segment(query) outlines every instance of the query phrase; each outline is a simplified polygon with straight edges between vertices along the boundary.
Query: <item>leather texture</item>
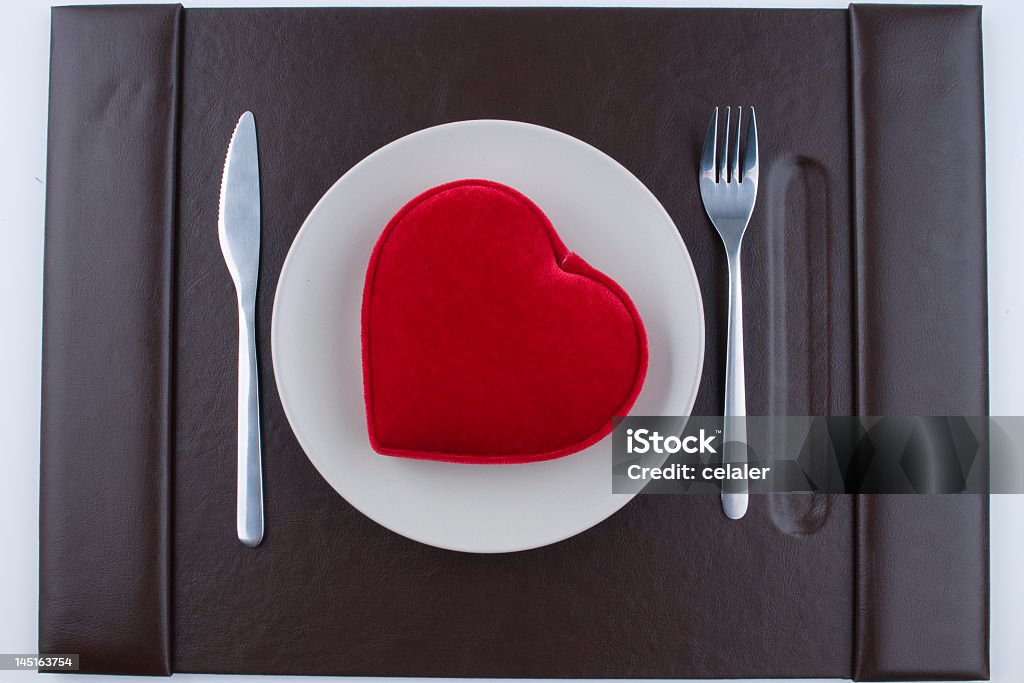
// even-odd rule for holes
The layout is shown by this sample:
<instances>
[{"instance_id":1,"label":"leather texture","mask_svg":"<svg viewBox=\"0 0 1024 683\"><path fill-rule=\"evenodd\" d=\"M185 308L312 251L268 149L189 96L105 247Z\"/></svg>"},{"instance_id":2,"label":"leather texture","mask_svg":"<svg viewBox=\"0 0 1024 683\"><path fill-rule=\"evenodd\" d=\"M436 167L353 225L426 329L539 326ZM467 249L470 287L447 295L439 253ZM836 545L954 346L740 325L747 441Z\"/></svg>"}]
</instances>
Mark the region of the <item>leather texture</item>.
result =
<instances>
[{"instance_id":1,"label":"leather texture","mask_svg":"<svg viewBox=\"0 0 1024 683\"><path fill-rule=\"evenodd\" d=\"M41 451L39 652L80 654L81 672L170 674L170 584L171 347L172 303L180 9L165 6L145 8L53 8L45 237Z\"/></svg>"},{"instance_id":2,"label":"leather texture","mask_svg":"<svg viewBox=\"0 0 1024 683\"><path fill-rule=\"evenodd\" d=\"M854 155L857 409L860 415L984 415L988 413L983 111L980 7L895 8L864 5L850 9L851 63ZM988 497L970 496L864 496L857 502L857 634L854 674L858 680L929 679L979 679L988 677ZM933 615L924 629L922 614ZM968 254L975 267L964 268Z\"/></svg>"},{"instance_id":3,"label":"leather texture","mask_svg":"<svg viewBox=\"0 0 1024 683\"><path fill-rule=\"evenodd\" d=\"M270 363L269 327L274 290L284 257L302 221L328 187L363 157L404 134L445 122L477 118L518 119L563 131L608 152L648 186L680 227L702 284L708 333L704 377L694 413L713 414L721 407L727 267L719 238L704 213L696 178L701 143L714 105L744 102L758 107L767 182L789 181L766 190L749 230L745 267L750 408L761 415L775 410L768 397L785 393L788 409L799 414L850 413L851 401L848 250L849 118L845 12L461 9L378 9L187 11L184 17L175 393L174 662L175 671L422 676L586 677L849 677L853 652L853 501L849 498L783 511L758 503L740 525L725 519L716 497L644 496L586 533L552 546L506 556L461 555L420 545L381 528L342 500L307 461L281 410ZM234 539L233 293L217 247L216 215L223 146L240 111L253 110L259 129L264 232L257 314L261 376L267 532L255 553ZM831 292L804 272L810 256L840 248ZM805 353L768 313L798 305L796 334L812 337ZM786 364L768 366L770 333L775 344L794 344ZM719 44L743 46L733 65L725 70L714 55ZM829 36L796 57L777 46L805 43L807 34ZM794 82L817 94L814 107L795 106L800 94L786 95Z\"/></svg>"},{"instance_id":4,"label":"leather texture","mask_svg":"<svg viewBox=\"0 0 1024 683\"><path fill-rule=\"evenodd\" d=\"M744 245L748 409L751 414L843 415L870 408L943 413L974 412L975 399L953 402L960 383L985 393L985 354L977 339L906 333L887 335L888 351L865 346L855 331L884 334L886 301L911 301L926 330L938 314L984 323L984 287L941 301L927 296L931 289L984 273L984 216L955 212L957 241L927 242L952 260L949 273L923 269L908 283L863 270L859 255L886 253L885 215L856 215L871 176L862 167L867 127L852 137L851 78L851 13L838 10L485 9L186 10L182 15L174 272L155 268L154 221L141 228L118 212L145 198L102 187L105 224L87 223L87 236L48 219L43 503L45 516L42 583L61 585L95 615L88 626L140 616L117 603L125 577L121 565L76 565L75 541L55 522L75 516L97 545L120 527L94 501L123 496L140 503L155 485L81 465L73 439L117 445L122 438L154 438L145 420L170 415L173 482L171 577L138 588L156 605L171 600L170 669L183 672L429 676L588 677L866 677L901 665L898 647L868 655L864 627L917 628L899 677L914 678L929 639L956 627L966 644L943 661L941 674L984 673L986 633L972 613L986 597L984 508L963 502L891 511L850 496L757 496L743 522L728 521L713 496L640 496L606 522L546 549L496 556L460 554L423 546L381 528L338 497L306 459L285 419L272 378L269 331L274 289L285 255L303 219L330 184L367 154L402 135L435 124L473 118L508 118L540 124L574 135L616 158L652 190L681 230L701 283L708 331L703 380L693 414L721 412L727 272L719 239L704 214L695 175L711 108L736 103L758 107L763 187ZM262 398L267 535L258 550L245 549L234 536L234 293L216 241L217 198L224 149L238 114L249 109L259 122L263 217L262 266L257 308ZM172 408L121 401L117 411L101 401L116 395L87 349L72 355L61 335L83 315L64 276L95 265L76 251L87 238L117 252L120 268L158 293L173 290ZM76 178L74 146L54 144L84 111L152 133L153 127L125 116L134 105L109 83L111 67L80 70L90 42L57 35L54 74L74 73L83 83L82 101L51 109L51 162ZM971 69L967 86L930 94L964 152L980 156L980 123L952 113L980 108L979 72ZM913 40L936 52L948 39L978 45L975 11L951 9L937 27L903 9ZM161 357L169 313L136 293L135 305L164 320L137 319L121 356L140 362ZM42 594L41 642L94 644L77 614L55 610L53 590ZM125 639L103 644L107 671L142 671L160 648ZM88 460L135 475L169 443L151 441ZM955 513L963 531L934 549L889 529L893 520L942 534ZM961 178L943 188L953 200L977 207L984 195L981 177ZM957 600L897 600L892 594L928 579ZM153 577L166 567L166 555L139 547L131 569ZM48 202L70 212L81 200L70 180L50 185ZM943 373L894 361L911 349L943 361ZM103 40L117 44L137 28L83 17L83 24L104 24ZM148 150L163 175L170 142ZM893 248L914 244L910 228L894 234ZM75 497L73 466L93 500ZM85 420L95 403L109 412L93 426ZM880 163L899 164L905 155L883 148ZM136 511L135 525L161 512L151 505ZM861 293L868 274L878 278L872 299ZM170 87L174 73L154 69L159 86ZM932 143L912 128L906 145ZM138 375L160 389L164 373ZM151 51L178 34L169 25Z\"/></svg>"}]
</instances>

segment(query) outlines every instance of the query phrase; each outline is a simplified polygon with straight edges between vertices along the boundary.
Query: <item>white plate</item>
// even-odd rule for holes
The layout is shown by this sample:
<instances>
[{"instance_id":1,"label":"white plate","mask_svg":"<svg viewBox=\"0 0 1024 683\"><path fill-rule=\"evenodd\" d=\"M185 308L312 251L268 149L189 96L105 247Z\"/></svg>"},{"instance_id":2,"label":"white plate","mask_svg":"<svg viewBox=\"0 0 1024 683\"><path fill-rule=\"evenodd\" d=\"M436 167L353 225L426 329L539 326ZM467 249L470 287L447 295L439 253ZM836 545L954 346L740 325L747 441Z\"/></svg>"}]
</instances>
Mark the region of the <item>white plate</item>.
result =
<instances>
[{"instance_id":1,"label":"white plate","mask_svg":"<svg viewBox=\"0 0 1024 683\"><path fill-rule=\"evenodd\" d=\"M695 400L703 362L704 324L700 291L691 260L673 222L655 197L626 169L597 149L558 131L519 122L484 120L446 124L413 133L380 149L353 167L328 190L306 219L287 256L278 285L272 319L272 348L276 381L288 420L311 462L340 495L371 519L404 536L441 548L482 553L517 551L554 543L592 527L625 505L632 496L612 493L610 438L580 452L557 460L529 464L493 466L444 463L380 456L369 447L362 390L360 322L363 283L372 247L389 219L409 200L430 187L461 178L486 178L507 184L526 194L547 214L567 247L620 283L630 295L644 320L649 342L649 368L645 384L632 412L637 415L688 415Z\"/></svg>"}]
</instances>

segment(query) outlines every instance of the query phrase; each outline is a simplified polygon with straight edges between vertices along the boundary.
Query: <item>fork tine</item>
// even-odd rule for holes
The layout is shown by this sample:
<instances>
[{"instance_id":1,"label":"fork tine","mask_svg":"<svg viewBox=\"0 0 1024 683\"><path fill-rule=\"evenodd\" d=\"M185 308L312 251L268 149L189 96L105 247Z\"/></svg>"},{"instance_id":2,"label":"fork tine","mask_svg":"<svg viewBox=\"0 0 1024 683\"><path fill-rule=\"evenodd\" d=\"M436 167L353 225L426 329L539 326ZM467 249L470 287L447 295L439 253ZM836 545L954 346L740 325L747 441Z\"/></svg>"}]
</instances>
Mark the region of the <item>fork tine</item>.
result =
<instances>
[{"instance_id":1,"label":"fork tine","mask_svg":"<svg viewBox=\"0 0 1024 683\"><path fill-rule=\"evenodd\" d=\"M728 169L729 147L729 133L731 118L731 107L726 107L726 115L725 124L723 133L724 135L721 151L721 156L719 162L719 182L728 182Z\"/></svg>"},{"instance_id":2,"label":"fork tine","mask_svg":"<svg viewBox=\"0 0 1024 683\"><path fill-rule=\"evenodd\" d=\"M749 116L750 120L748 125L745 144L743 163L743 180L749 179L756 183L758 178L759 167L758 156L758 146L756 120L754 106L749 106Z\"/></svg>"},{"instance_id":3,"label":"fork tine","mask_svg":"<svg viewBox=\"0 0 1024 683\"><path fill-rule=\"evenodd\" d=\"M740 165L740 139L742 131L742 107L737 106L737 119L735 129L735 141L730 154L730 180L733 182L738 182L741 176Z\"/></svg>"},{"instance_id":4,"label":"fork tine","mask_svg":"<svg viewBox=\"0 0 1024 683\"><path fill-rule=\"evenodd\" d=\"M707 177L714 181L717 158L717 139L718 117L718 109L716 106L712 116L704 144L699 167L701 177Z\"/></svg>"}]
</instances>

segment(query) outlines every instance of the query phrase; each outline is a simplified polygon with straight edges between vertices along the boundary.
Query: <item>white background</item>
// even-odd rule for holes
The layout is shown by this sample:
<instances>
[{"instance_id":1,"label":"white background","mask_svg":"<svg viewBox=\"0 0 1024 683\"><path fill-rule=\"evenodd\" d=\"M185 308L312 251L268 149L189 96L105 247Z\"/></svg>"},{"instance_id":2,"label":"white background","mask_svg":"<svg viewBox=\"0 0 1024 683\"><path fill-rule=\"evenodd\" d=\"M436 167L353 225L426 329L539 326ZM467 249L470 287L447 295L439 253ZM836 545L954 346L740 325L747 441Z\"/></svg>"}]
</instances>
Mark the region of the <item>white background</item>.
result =
<instances>
[{"instance_id":1,"label":"white background","mask_svg":"<svg viewBox=\"0 0 1024 683\"><path fill-rule=\"evenodd\" d=\"M46 0L16 0L0 4L0 92L5 94L0 107L0 366L0 653L30 653L36 651L38 543L38 475L41 302L50 1ZM1024 251L1024 229L1020 202L1024 163L1024 93L1024 3L1019 0L988 0L983 3L988 178L991 411L993 415L1024 415L1024 355L1017 350L1024 338L1024 313L1021 308L1024 274L1018 255ZM997 495L992 498L991 552L992 680L1001 683L1024 682L1024 582L1024 496ZM639 3L645 5L751 7L846 7L845 1L747 2ZM216 3L184 3L188 6L368 4L285 0L276 2ZM305 679L279 677L231 677L231 683L294 681ZM0 672L0 683L26 681L39 674L28 672ZM174 678L199 682L216 680L216 676L179 675ZM127 683L131 677L93 677L88 680ZM633 4L562 1L566 5ZM459 4L505 4L482 1ZM419 4L414 2L390 2L394 5Z\"/></svg>"}]
</instances>

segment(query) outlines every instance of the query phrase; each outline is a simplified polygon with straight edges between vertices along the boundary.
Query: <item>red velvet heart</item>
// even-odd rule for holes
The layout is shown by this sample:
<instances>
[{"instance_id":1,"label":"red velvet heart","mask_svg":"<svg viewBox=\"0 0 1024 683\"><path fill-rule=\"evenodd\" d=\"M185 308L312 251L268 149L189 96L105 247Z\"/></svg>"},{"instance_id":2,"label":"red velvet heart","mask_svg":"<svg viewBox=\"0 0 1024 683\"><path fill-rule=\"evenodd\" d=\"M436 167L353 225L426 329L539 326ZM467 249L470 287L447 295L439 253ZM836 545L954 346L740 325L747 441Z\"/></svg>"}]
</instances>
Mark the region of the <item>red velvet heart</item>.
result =
<instances>
[{"instance_id":1,"label":"red velvet heart","mask_svg":"<svg viewBox=\"0 0 1024 683\"><path fill-rule=\"evenodd\" d=\"M386 226L372 253L365 282L362 317L364 387L370 443L377 452L388 455L466 463L520 463L550 459L577 452L610 433L613 416L626 414L638 396L647 368L646 335L639 314L622 287L566 248L545 215L531 200L510 187L486 180L459 180L426 191L405 205Z\"/></svg>"}]
</instances>

